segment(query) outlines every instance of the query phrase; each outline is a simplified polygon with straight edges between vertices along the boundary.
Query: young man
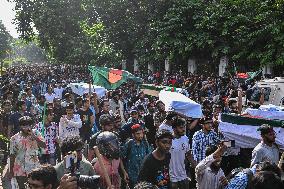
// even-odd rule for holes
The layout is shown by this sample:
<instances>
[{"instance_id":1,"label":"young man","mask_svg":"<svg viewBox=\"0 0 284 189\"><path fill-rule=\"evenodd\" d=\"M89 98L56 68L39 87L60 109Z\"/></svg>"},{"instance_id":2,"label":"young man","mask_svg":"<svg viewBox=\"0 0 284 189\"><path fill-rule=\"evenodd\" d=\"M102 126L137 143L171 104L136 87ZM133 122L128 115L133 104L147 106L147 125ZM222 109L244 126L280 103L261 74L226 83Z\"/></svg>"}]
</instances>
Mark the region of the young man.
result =
<instances>
[{"instance_id":1,"label":"young man","mask_svg":"<svg viewBox=\"0 0 284 189\"><path fill-rule=\"evenodd\" d=\"M128 176L127 172L125 171L124 166L122 162L120 157L120 153L118 137L113 133L108 131L104 131L97 136L97 145L99 150L101 154L102 160L106 169L107 173L111 179L111 185L112 183L114 189L120 189L121 187L119 172L119 169L123 177L124 182L128 182L129 177ZM108 189L106 180L101 166L100 165L99 161L96 160L98 159L94 159L94 170L101 176L100 181L100 188L103 189Z\"/></svg>"},{"instance_id":2,"label":"young man","mask_svg":"<svg viewBox=\"0 0 284 189\"><path fill-rule=\"evenodd\" d=\"M216 146L219 142L220 140L217 134L213 131L212 130L212 125L213 123L212 118L208 117L205 117L200 120L201 126L202 124L202 129L194 133L192 141L192 152L194 159L198 163L204 159L205 159L206 155L205 154L206 147L211 146Z\"/></svg>"},{"instance_id":3,"label":"young man","mask_svg":"<svg viewBox=\"0 0 284 189\"><path fill-rule=\"evenodd\" d=\"M185 163L186 157L190 161L193 167L195 167L195 162L190 152L190 149L189 140L187 136L185 136L186 125L186 121L184 119L177 117L173 122L172 126L174 131L174 138L172 141L172 146L170 151L171 155L170 168L169 174L170 172L171 188L174 189L189 189L189 182L186 171Z\"/></svg>"},{"instance_id":4,"label":"young man","mask_svg":"<svg viewBox=\"0 0 284 189\"><path fill-rule=\"evenodd\" d=\"M44 140L40 134L36 130L32 130L32 125L33 123L31 117L27 116L22 116L19 120L20 131L10 139L10 178L15 177L17 180L19 188L25 188L24 184L27 180L27 174L31 172L35 168L39 167L40 165L38 157L38 149L46 147Z\"/></svg>"},{"instance_id":5,"label":"young man","mask_svg":"<svg viewBox=\"0 0 284 189\"><path fill-rule=\"evenodd\" d=\"M58 135L59 131L58 126L55 122L53 122L54 115L52 109L47 109L46 111L46 115L43 122L39 122L35 127L38 132L41 133L45 141L46 147L45 149L41 149L40 161L42 165L47 163L53 165L57 164L56 163L56 143L58 143Z\"/></svg>"},{"instance_id":6,"label":"young man","mask_svg":"<svg viewBox=\"0 0 284 189\"><path fill-rule=\"evenodd\" d=\"M19 119L23 116L27 116L32 117L31 113L29 112L27 112L27 107L25 101L18 101L17 104L17 111L12 114L11 117L11 122L13 125L13 129L12 134L15 134L19 132L20 130L19 123Z\"/></svg>"},{"instance_id":7,"label":"young man","mask_svg":"<svg viewBox=\"0 0 284 189\"><path fill-rule=\"evenodd\" d=\"M56 189L58 185L58 179L57 181L56 171L54 167L50 165L43 165L45 166L40 166L40 167L33 170L32 171L32 172L28 174L28 179L27 183L26 183L29 189L39 189L37 188L46 189Z\"/></svg>"},{"instance_id":8,"label":"young man","mask_svg":"<svg viewBox=\"0 0 284 189\"><path fill-rule=\"evenodd\" d=\"M105 131L107 131L112 132L114 128L113 120L111 116L106 114L105 114L100 117L99 122L102 128L102 130L96 133L91 137L89 145L89 149L88 160L91 162L95 156L94 157L94 152L93 147L97 145L97 136L101 133Z\"/></svg>"},{"instance_id":9,"label":"young man","mask_svg":"<svg viewBox=\"0 0 284 189\"><path fill-rule=\"evenodd\" d=\"M173 120L173 118L177 116L176 113L172 112L168 112L166 116L164 121L159 125L158 130L162 130L162 129L170 131L173 135L173 132L174 134L172 126Z\"/></svg>"},{"instance_id":10,"label":"young man","mask_svg":"<svg viewBox=\"0 0 284 189\"><path fill-rule=\"evenodd\" d=\"M51 102L52 103L54 99L56 96L57 95L53 92L53 88L50 84L48 87L48 90L46 94L45 95L46 100L47 102Z\"/></svg>"},{"instance_id":11,"label":"young man","mask_svg":"<svg viewBox=\"0 0 284 189\"><path fill-rule=\"evenodd\" d=\"M94 117L93 113L90 108L90 101L87 99L83 99L82 102L83 107L78 110L78 114L79 114L82 121L82 127L80 129L80 135L83 141L89 141L91 136L92 127L95 121L95 115Z\"/></svg>"},{"instance_id":12,"label":"young man","mask_svg":"<svg viewBox=\"0 0 284 189\"><path fill-rule=\"evenodd\" d=\"M222 161L222 156L226 149L226 147L224 144L220 144L218 148L214 146L212 147L207 147L206 152L206 158L199 162L195 169L196 179L197 183L196 185L197 189L217 189L225 187L228 183L223 171L220 167L221 159Z\"/></svg>"},{"instance_id":13,"label":"young man","mask_svg":"<svg viewBox=\"0 0 284 189\"><path fill-rule=\"evenodd\" d=\"M159 127L165 119L165 118L167 114L165 110L165 106L163 102L159 100L159 101L156 102L155 105L158 111L154 113L154 125L156 128L160 128Z\"/></svg>"},{"instance_id":14,"label":"young man","mask_svg":"<svg viewBox=\"0 0 284 189\"><path fill-rule=\"evenodd\" d=\"M66 138L70 136L79 136L79 130L82 126L82 122L80 118L80 115L76 114L74 114L74 104L71 103L66 106L66 115L64 115L60 118L59 127L59 140L62 141Z\"/></svg>"},{"instance_id":15,"label":"young man","mask_svg":"<svg viewBox=\"0 0 284 189\"><path fill-rule=\"evenodd\" d=\"M142 162L145 156L152 152L152 148L146 140L145 141L144 134L144 130L142 126L138 124L136 124L131 127L132 139L128 140L122 149L122 156L124 160L126 170L129 176L129 185L131 189L132 189L137 182L138 178L138 174L141 168Z\"/></svg>"},{"instance_id":16,"label":"young man","mask_svg":"<svg viewBox=\"0 0 284 189\"><path fill-rule=\"evenodd\" d=\"M278 164L279 160L279 149L277 145L275 143L276 136L275 131L274 131L272 126L265 124L263 124L263 125L259 127L258 131L260 131L262 140L261 143L260 143L253 149L251 163L251 167L255 164L260 162L267 161L272 162L270 163Z\"/></svg>"},{"instance_id":17,"label":"young man","mask_svg":"<svg viewBox=\"0 0 284 189\"><path fill-rule=\"evenodd\" d=\"M77 163L74 171L76 172L80 172L80 175L86 175L91 176L95 175L95 172L90 162L86 160L82 153L84 144L79 136L71 136L66 138L62 141L61 150L63 157L65 157L70 152L72 152L76 151L77 157ZM64 160L57 164L56 165L55 167L57 175L58 180L60 180L63 176L64 174L69 173L70 173L70 170L66 168L66 163L65 158L63 158Z\"/></svg>"},{"instance_id":18,"label":"young man","mask_svg":"<svg viewBox=\"0 0 284 189\"><path fill-rule=\"evenodd\" d=\"M138 181L144 181L149 182L158 186L158 188L162 189L166 189L170 188L169 164L170 162L170 153L169 153L172 143L173 136L172 133L166 130L161 130L156 133L156 144L157 148L151 153L147 156L145 158L140 171L139 174Z\"/></svg>"}]
</instances>

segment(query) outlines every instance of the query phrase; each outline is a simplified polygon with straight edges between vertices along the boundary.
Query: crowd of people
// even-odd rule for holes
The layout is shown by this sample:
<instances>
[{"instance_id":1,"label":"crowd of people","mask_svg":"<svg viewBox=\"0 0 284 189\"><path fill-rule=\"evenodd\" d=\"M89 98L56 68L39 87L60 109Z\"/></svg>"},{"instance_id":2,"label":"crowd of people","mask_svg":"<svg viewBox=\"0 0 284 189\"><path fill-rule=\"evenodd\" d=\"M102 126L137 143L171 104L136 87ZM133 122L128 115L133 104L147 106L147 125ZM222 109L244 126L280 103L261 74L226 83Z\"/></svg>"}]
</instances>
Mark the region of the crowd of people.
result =
<instances>
[{"instance_id":1,"label":"crowd of people","mask_svg":"<svg viewBox=\"0 0 284 189\"><path fill-rule=\"evenodd\" d=\"M276 135L271 125L262 125L258 130L262 140L254 149L243 149L226 145L226 139L218 128L218 115L223 112L237 114L241 114L246 105L256 107L263 103L264 95L261 91L259 104L249 104L244 100L253 83L242 83L233 77L206 77L202 75L177 73L153 73L143 75L143 82L182 88L187 91L187 96L202 105L203 117L199 119L185 117L175 112L165 112L165 104L155 97L146 95L134 82L126 82L116 89L107 91L106 96L99 98L95 91L86 93L81 96L74 93L68 85L72 82L90 82L91 76L86 66L55 65L20 65L7 70L6 74L2 76L1 97L0 128L1 135L9 140L9 145L1 141L1 147L4 151L2 182L4 188L12 188L15 183L19 189L31 188L62 189L85 188L118 189L122 188L139 189L146 188L171 189L188 189L192 188L203 189L242 189L249 188L256 189L283 188L281 177L284 171L283 154L275 143Z\"/></svg>"}]
</instances>

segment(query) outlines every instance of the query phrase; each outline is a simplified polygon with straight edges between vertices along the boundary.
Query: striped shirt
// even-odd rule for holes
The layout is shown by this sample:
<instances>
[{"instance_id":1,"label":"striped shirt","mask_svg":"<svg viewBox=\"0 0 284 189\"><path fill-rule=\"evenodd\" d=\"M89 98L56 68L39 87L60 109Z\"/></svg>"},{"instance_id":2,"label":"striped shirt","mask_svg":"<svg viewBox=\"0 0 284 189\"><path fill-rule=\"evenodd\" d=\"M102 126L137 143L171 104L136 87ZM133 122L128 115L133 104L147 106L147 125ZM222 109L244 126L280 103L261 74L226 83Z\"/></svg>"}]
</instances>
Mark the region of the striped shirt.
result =
<instances>
[{"instance_id":1,"label":"striped shirt","mask_svg":"<svg viewBox=\"0 0 284 189\"><path fill-rule=\"evenodd\" d=\"M192 152L194 160L198 162L197 163L205 159L206 155L205 156L206 147L210 146L214 146L218 144L220 141L220 140L217 134L213 131L209 131L208 135L204 133L202 129L198 131L193 135L192 148Z\"/></svg>"}]
</instances>

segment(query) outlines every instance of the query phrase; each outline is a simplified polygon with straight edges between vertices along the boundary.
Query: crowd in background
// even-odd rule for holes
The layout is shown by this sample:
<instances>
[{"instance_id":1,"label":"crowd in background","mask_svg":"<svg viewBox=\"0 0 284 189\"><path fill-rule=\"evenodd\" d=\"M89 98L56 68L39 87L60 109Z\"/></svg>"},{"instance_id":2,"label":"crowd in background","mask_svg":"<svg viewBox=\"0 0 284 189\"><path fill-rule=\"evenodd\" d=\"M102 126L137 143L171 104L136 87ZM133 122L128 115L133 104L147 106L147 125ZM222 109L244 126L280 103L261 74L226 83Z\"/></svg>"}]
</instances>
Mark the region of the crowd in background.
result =
<instances>
[{"instance_id":1,"label":"crowd in background","mask_svg":"<svg viewBox=\"0 0 284 189\"><path fill-rule=\"evenodd\" d=\"M78 175L84 175L89 176L100 175L98 186L102 188L109 188L108 181L100 164L102 160L113 188L156 188L165 189L169 188L178 189L197 188L202 189L261 188L283 188L280 177L283 171L283 156L275 143L276 136L272 127L268 125L261 125L260 132L263 141L253 149L229 148L223 142L225 138L218 128L218 115L223 112L241 114L245 106L258 107L264 101L264 95L262 90L259 103L247 103L246 97L254 83L241 81L232 76L220 77L212 75L208 76L193 74L159 72L147 74L139 74L143 79L145 83L183 88L187 93L188 97L201 104L204 117L200 119L194 119L182 116L174 112L166 112L164 103L155 97L145 95L134 82L123 83L118 89L108 91L104 97L99 98L95 91L80 96L72 92L68 84L72 82L88 82L92 79L86 66L52 65L13 66L2 76L1 95L0 133L10 140L8 148L3 142L0 147L6 152L2 164L5 168L3 176L3 184L10 188L11 179L15 178L19 188L36 188L40 187L51 188L76 188L85 186L78 183ZM76 163L67 161L66 158L71 156L74 151L76 155ZM98 158L97 147L102 157ZM50 182L54 177L58 182ZM248 169L235 169L243 166Z\"/></svg>"}]
</instances>

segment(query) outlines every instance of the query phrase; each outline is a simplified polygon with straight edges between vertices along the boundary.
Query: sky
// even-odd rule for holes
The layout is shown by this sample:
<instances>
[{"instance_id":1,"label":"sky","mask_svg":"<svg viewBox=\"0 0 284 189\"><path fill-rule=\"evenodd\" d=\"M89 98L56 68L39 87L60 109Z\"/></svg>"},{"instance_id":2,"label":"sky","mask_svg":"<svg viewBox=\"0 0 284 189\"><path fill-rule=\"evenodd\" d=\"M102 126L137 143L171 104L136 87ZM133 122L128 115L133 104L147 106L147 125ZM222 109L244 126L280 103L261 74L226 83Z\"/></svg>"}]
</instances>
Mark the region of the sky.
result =
<instances>
[{"instance_id":1,"label":"sky","mask_svg":"<svg viewBox=\"0 0 284 189\"><path fill-rule=\"evenodd\" d=\"M11 35L12 36L16 38L20 35L17 33L16 26L12 24L13 20L15 17L15 11L13 11L14 7L15 4L7 1L8 0L0 0L0 19L6 28L7 30Z\"/></svg>"}]
</instances>

